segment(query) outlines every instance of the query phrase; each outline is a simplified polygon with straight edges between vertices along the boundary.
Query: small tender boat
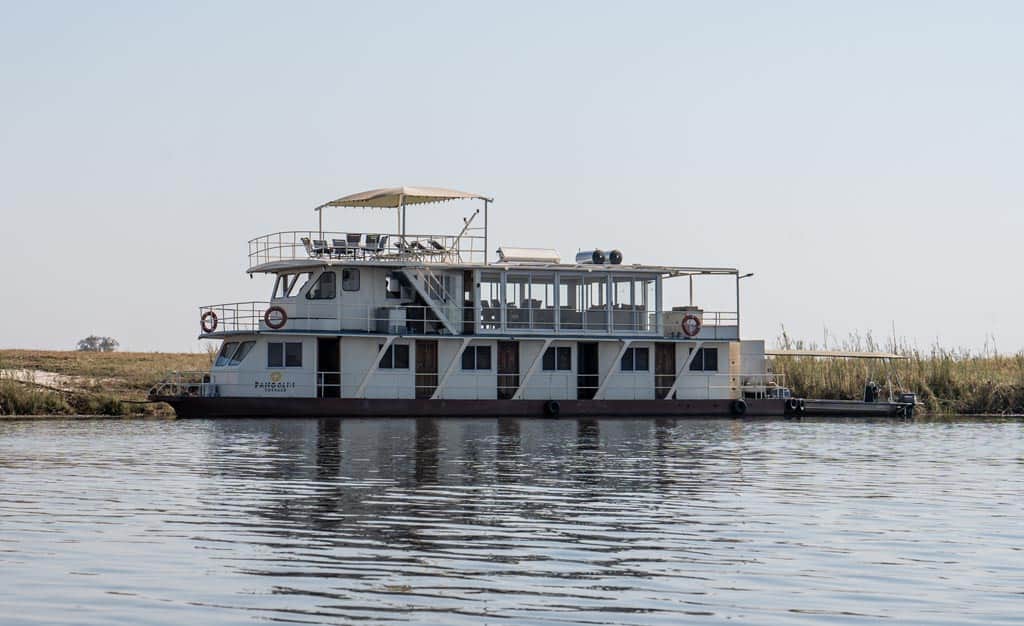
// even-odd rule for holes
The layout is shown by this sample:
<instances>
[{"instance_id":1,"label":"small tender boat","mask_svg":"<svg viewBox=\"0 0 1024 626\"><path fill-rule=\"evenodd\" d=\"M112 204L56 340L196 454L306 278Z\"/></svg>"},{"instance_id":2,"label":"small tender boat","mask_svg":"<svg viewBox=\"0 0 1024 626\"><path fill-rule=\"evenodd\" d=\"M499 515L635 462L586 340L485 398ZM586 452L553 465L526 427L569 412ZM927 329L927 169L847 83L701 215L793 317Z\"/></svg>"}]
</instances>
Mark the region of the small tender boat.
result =
<instances>
[{"instance_id":1,"label":"small tender boat","mask_svg":"<svg viewBox=\"0 0 1024 626\"><path fill-rule=\"evenodd\" d=\"M266 416L626 416L681 417L691 416L910 415L914 400L857 402L815 401L792 397L783 380L771 373L763 340L741 339L739 299L743 274L733 268L628 264L620 250L589 249L566 263L554 250L503 246L489 259L488 213L491 197L441 188L403 187L360 192L315 207L321 221L318 230L277 232L250 240L248 274L272 277L270 301L206 305L199 310L200 338L223 341L210 372L175 372L151 390L151 399L168 402L181 417ZM406 230L406 209L455 200L483 202L457 229L446 233L411 233ZM395 232L324 232L322 213L330 207L395 209L398 217ZM694 302L695 280L735 280L735 309L707 311ZM662 301L666 280L689 280L690 302L672 307Z\"/></svg>"}]
</instances>

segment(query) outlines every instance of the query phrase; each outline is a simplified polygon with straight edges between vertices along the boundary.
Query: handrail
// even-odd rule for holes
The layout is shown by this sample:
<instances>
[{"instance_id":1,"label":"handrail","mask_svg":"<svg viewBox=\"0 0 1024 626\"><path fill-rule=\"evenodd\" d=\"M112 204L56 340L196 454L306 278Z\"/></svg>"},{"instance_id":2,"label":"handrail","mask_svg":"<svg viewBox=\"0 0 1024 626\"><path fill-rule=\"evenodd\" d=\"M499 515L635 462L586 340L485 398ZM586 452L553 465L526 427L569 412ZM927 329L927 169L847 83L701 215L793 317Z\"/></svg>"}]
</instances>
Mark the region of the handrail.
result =
<instances>
[{"instance_id":1,"label":"handrail","mask_svg":"<svg viewBox=\"0 0 1024 626\"><path fill-rule=\"evenodd\" d=\"M485 262L484 236L468 234L465 229L457 234L445 233L405 234L403 239L400 233L370 233L386 239L383 245L374 245L365 243L334 246L333 241L347 242L347 235L352 233L305 230L282 231L259 236L248 241L250 269L268 263L280 261L315 259L371 259L380 261L455 262ZM323 241L323 245L313 245L317 241ZM365 240L365 235L360 233L361 241Z\"/></svg>"}]
</instances>

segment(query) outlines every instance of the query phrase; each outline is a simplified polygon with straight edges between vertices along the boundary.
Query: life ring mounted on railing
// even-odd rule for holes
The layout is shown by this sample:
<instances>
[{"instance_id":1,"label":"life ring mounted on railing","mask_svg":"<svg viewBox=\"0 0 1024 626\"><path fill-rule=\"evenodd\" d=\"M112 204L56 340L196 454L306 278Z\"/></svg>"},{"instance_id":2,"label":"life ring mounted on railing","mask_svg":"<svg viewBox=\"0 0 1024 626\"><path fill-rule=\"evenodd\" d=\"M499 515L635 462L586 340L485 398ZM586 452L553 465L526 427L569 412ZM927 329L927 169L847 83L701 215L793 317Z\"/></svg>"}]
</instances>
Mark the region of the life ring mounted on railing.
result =
<instances>
[{"instance_id":1,"label":"life ring mounted on railing","mask_svg":"<svg viewBox=\"0 0 1024 626\"><path fill-rule=\"evenodd\" d=\"M275 305L266 309L263 316L263 320L266 326L273 330L277 330L283 328L287 322L288 318L287 312L281 307Z\"/></svg>"},{"instance_id":2,"label":"life ring mounted on railing","mask_svg":"<svg viewBox=\"0 0 1024 626\"><path fill-rule=\"evenodd\" d=\"M691 313L686 315L682 318L681 325L682 332L688 337L694 337L699 334L702 326L702 322L700 317Z\"/></svg>"},{"instance_id":3,"label":"life ring mounted on railing","mask_svg":"<svg viewBox=\"0 0 1024 626\"><path fill-rule=\"evenodd\" d=\"M213 311L205 311L201 317L201 328L204 333L212 333L218 328L218 315Z\"/></svg>"}]
</instances>

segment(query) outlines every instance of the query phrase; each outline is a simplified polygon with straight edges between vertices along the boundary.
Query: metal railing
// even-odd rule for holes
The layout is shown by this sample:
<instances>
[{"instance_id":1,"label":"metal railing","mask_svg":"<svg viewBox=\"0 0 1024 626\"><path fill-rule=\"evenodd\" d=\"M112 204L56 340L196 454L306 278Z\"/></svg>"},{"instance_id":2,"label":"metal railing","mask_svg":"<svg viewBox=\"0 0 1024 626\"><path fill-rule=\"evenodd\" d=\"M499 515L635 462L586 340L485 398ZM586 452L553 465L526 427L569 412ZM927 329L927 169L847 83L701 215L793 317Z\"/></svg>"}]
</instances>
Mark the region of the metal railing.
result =
<instances>
[{"instance_id":1,"label":"metal railing","mask_svg":"<svg viewBox=\"0 0 1024 626\"><path fill-rule=\"evenodd\" d=\"M307 231L296 230L273 233L254 238L248 242L250 268L277 261L316 259L367 259L386 261L444 263L482 263L486 261L485 239L482 235L466 233L458 234L405 234L404 239L400 233L370 233L377 238L377 244L367 240L366 234L360 233L356 243L356 233Z\"/></svg>"},{"instance_id":2,"label":"metal railing","mask_svg":"<svg viewBox=\"0 0 1024 626\"><path fill-rule=\"evenodd\" d=\"M165 378L152 387L149 391L149 397L208 397L216 394L216 388L211 381L211 373L207 371L175 371L167 374Z\"/></svg>"},{"instance_id":3,"label":"metal railing","mask_svg":"<svg viewBox=\"0 0 1024 626\"><path fill-rule=\"evenodd\" d=\"M442 286L443 296L436 306L403 304L337 304L333 315L325 316L300 315L296 312L303 306L293 298L274 302L254 301L208 305L199 308L201 332L210 335L229 332L253 332L268 329L264 321L264 313L272 305L282 308L287 316L282 330L323 331L332 332L344 330L387 334L445 334L449 332L439 316L443 314L455 329L469 327L478 334L521 334L658 336L658 313L653 311L606 309L582 311L551 307L481 306L478 312L474 306L458 306ZM705 312L705 323L700 334L695 339L735 339L733 335L719 332L719 328L735 328L735 312Z\"/></svg>"},{"instance_id":4,"label":"metal railing","mask_svg":"<svg viewBox=\"0 0 1024 626\"><path fill-rule=\"evenodd\" d=\"M209 334L221 332L249 332L259 330L266 310L270 307L271 303L263 301L249 301L243 302L208 305L199 308L200 328L204 334Z\"/></svg>"}]
</instances>

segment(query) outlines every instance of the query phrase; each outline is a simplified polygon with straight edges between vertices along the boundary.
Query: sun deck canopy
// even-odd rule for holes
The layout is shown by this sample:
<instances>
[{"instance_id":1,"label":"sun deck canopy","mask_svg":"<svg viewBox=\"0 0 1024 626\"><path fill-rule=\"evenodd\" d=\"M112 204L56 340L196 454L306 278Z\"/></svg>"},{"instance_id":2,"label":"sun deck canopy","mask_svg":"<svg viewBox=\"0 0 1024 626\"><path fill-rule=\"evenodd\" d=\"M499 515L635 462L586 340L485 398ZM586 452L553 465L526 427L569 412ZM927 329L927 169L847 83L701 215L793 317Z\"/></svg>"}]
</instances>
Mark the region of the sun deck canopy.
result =
<instances>
[{"instance_id":1,"label":"sun deck canopy","mask_svg":"<svg viewBox=\"0 0 1024 626\"><path fill-rule=\"evenodd\" d=\"M479 194L449 189L430 187L416 187L402 186L389 188L376 189L349 195L323 204L314 209L318 211L327 206L345 207L398 208L410 205L441 202L460 199L477 199L492 203L493 199Z\"/></svg>"}]
</instances>

